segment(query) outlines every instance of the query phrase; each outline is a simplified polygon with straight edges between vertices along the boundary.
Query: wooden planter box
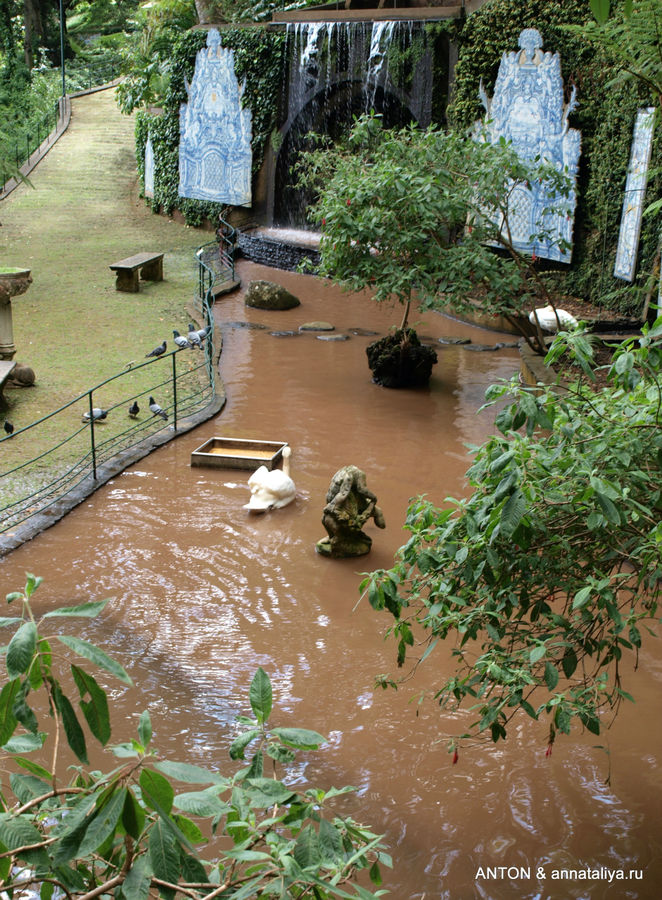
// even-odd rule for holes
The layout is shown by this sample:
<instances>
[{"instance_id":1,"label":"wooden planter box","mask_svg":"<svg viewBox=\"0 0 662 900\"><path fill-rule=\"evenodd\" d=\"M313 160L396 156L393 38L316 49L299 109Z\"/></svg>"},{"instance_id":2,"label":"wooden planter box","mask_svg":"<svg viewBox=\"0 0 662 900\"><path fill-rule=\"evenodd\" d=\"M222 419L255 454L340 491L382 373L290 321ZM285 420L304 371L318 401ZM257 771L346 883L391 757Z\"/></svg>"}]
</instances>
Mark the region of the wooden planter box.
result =
<instances>
[{"instance_id":1,"label":"wooden planter box","mask_svg":"<svg viewBox=\"0 0 662 900\"><path fill-rule=\"evenodd\" d=\"M288 442L281 442L214 437L191 453L191 466L206 466L254 470L263 465L270 470L279 462L282 456L282 451Z\"/></svg>"}]
</instances>

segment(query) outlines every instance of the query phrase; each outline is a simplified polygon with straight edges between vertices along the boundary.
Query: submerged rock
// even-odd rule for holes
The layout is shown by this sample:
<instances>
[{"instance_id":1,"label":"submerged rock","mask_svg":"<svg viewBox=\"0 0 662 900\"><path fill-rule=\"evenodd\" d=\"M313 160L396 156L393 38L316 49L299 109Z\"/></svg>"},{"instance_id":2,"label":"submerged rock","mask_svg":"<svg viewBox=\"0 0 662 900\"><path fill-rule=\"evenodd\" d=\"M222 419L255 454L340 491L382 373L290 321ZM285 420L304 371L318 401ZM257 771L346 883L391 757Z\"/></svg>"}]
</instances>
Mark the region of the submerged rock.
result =
<instances>
[{"instance_id":1,"label":"submerged rock","mask_svg":"<svg viewBox=\"0 0 662 900\"><path fill-rule=\"evenodd\" d=\"M294 308L300 305L300 300L279 284L263 280L257 280L249 283L245 298L245 305L254 308L270 310L285 310Z\"/></svg>"}]
</instances>

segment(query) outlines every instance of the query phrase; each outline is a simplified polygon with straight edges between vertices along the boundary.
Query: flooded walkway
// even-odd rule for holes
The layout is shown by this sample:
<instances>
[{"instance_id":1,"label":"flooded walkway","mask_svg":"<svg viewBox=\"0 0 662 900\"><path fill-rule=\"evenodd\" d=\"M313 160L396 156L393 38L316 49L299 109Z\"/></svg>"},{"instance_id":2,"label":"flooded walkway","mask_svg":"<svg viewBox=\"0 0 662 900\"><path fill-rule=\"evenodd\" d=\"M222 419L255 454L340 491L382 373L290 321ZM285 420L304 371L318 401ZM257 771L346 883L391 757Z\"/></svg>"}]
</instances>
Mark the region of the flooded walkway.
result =
<instances>
[{"instance_id":1,"label":"flooded walkway","mask_svg":"<svg viewBox=\"0 0 662 900\"><path fill-rule=\"evenodd\" d=\"M659 764L662 733L659 712L662 665L654 642L644 649L638 674L624 673L627 687L639 698L605 737L558 738L552 758L545 758L546 726L522 718L504 749L487 744L462 750L459 764L452 767L443 732L459 732L471 719L469 712L442 716L431 699L420 706L410 700L425 688L434 689L450 668L450 649L432 655L414 680L395 693L373 690L375 675L395 669L395 646L382 639L389 621L364 603L357 604L361 571L387 566L407 536L402 528L409 499L422 492L436 502L462 493L469 458L465 444L482 442L492 429L491 412L477 414L486 385L517 370L516 350L478 351L441 344L430 390L394 392L372 385L364 350L370 338L353 335L345 342L324 342L312 334L273 336L310 321L325 319L346 335L358 327L384 334L399 314L307 276L269 270L244 262L238 266L243 283L262 276L279 281L303 299L299 309L279 313L247 309L240 293L219 301L214 312L225 336L221 367L228 405L216 419L179 438L112 481L60 523L0 562L5 591L16 589L27 569L46 578L36 598L43 606L113 596L103 620L84 625L83 635L107 648L128 669L137 688L113 687L114 740L128 739L143 708L151 709L156 745L164 754L228 771L234 716L246 710L246 689L258 664L273 678L277 724L298 724L327 734L330 743L295 770L295 777L330 785L355 784L359 796L347 801L354 816L386 832L396 866L385 882L395 900L549 898L654 898L662 875L659 820L662 786ZM290 442L297 496L285 509L254 517L245 511L247 471L190 467L190 453L214 435ZM315 542L325 535L320 516L332 474L349 462L363 468L385 514L386 531L367 526L374 541L371 555L358 560L329 560L316 555ZM645 869L642 881L537 881L536 867ZM504 338L429 313L417 327L422 337L469 337L476 344L492 344ZM521 868L517 878L476 879L480 867ZM611 788L603 784L611 760Z\"/></svg>"}]
</instances>

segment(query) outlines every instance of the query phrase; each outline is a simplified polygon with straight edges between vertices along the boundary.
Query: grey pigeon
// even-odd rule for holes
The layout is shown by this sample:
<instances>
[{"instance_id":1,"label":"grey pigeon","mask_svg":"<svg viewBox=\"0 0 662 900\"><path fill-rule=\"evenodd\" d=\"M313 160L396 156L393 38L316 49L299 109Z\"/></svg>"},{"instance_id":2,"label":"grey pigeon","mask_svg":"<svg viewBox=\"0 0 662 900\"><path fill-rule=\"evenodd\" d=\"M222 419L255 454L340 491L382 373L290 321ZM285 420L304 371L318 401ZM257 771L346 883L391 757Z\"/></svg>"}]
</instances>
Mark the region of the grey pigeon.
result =
<instances>
[{"instance_id":1,"label":"grey pigeon","mask_svg":"<svg viewBox=\"0 0 662 900\"><path fill-rule=\"evenodd\" d=\"M202 344L201 339L197 331L192 323L189 323L189 332L187 337L189 344L193 347L197 347L198 349L202 349Z\"/></svg>"},{"instance_id":2,"label":"grey pigeon","mask_svg":"<svg viewBox=\"0 0 662 900\"><path fill-rule=\"evenodd\" d=\"M100 408L92 408L92 413L90 416L90 412L85 412L82 417L83 422L88 422L92 419L95 421L101 421L107 419L107 411Z\"/></svg>"},{"instance_id":3,"label":"grey pigeon","mask_svg":"<svg viewBox=\"0 0 662 900\"><path fill-rule=\"evenodd\" d=\"M128 413L130 417L135 419L140 410L139 406L137 401L134 401L132 405L129 408Z\"/></svg>"},{"instance_id":4,"label":"grey pigeon","mask_svg":"<svg viewBox=\"0 0 662 900\"><path fill-rule=\"evenodd\" d=\"M212 331L212 325L210 324L204 328L200 329L196 332L202 341L204 341Z\"/></svg>"},{"instance_id":5,"label":"grey pigeon","mask_svg":"<svg viewBox=\"0 0 662 900\"><path fill-rule=\"evenodd\" d=\"M174 342L179 348L183 349L187 348L191 346L188 339L180 334L178 330L173 330Z\"/></svg>"},{"instance_id":6,"label":"grey pigeon","mask_svg":"<svg viewBox=\"0 0 662 900\"><path fill-rule=\"evenodd\" d=\"M160 346L155 348L147 354L146 353L146 358L151 357L157 357L165 353L167 346L165 339Z\"/></svg>"},{"instance_id":7,"label":"grey pigeon","mask_svg":"<svg viewBox=\"0 0 662 900\"><path fill-rule=\"evenodd\" d=\"M165 421L167 421L168 417L167 413L163 410L161 406L156 402L151 395L149 398L149 408L153 415L154 416L160 416Z\"/></svg>"}]
</instances>

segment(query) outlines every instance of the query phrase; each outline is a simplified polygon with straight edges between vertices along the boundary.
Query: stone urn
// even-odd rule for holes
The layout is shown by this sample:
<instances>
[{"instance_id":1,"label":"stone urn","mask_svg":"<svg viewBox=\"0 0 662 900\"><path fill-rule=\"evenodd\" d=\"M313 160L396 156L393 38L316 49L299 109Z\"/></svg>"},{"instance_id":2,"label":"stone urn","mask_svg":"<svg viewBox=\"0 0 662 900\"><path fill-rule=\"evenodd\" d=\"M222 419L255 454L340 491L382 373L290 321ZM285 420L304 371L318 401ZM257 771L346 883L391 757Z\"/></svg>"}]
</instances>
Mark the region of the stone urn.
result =
<instances>
[{"instance_id":1,"label":"stone urn","mask_svg":"<svg viewBox=\"0 0 662 900\"><path fill-rule=\"evenodd\" d=\"M32 282L31 270L27 269L8 267L0 267L0 359L10 360L14 357L16 350L14 343L11 301L13 297L18 296L26 292Z\"/></svg>"}]
</instances>

